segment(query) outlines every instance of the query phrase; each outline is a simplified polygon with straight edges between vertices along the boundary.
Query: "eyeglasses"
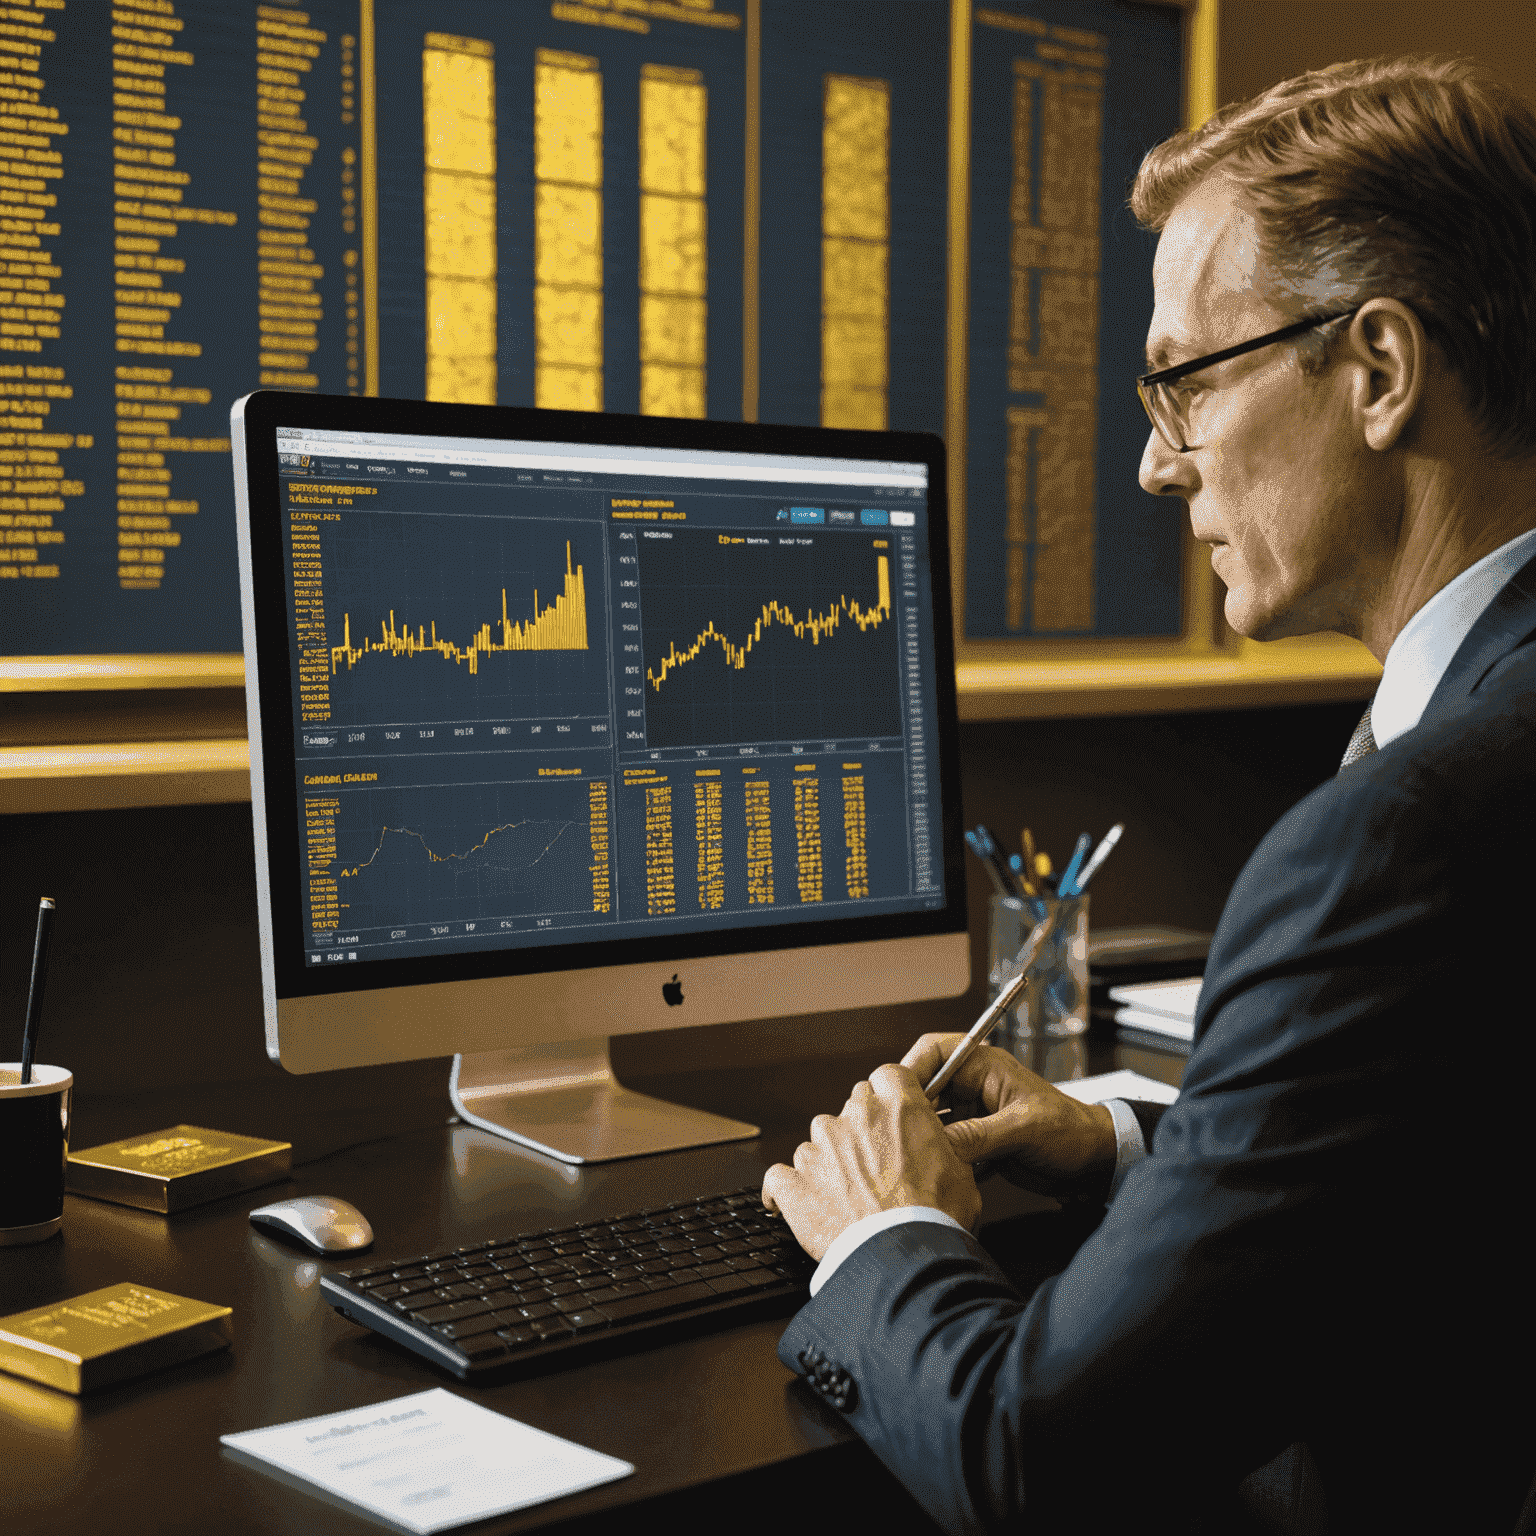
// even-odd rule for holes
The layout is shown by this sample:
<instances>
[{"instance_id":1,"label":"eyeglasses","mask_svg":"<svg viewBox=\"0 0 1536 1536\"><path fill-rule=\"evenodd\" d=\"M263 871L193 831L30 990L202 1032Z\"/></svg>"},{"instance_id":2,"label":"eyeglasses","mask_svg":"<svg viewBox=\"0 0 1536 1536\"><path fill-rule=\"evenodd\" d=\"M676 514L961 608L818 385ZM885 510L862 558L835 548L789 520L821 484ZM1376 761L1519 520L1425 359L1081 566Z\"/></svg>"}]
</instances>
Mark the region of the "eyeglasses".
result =
<instances>
[{"instance_id":1,"label":"eyeglasses","mask_svg":"<svg viewBox=\"0 0 1536 1536\"><path fill-rule=\"evenodd\" d=\"M1202 369L1354 314L1360 306L1350 310L1300 320L1267 334L1199 358L1141 376L1137 380L1137 393L1153 426L1170 448L1179 453L1191 451L1186 439L1187 423L1184 418L1187 400L1170 387L1175 381Z\"/></svg>"}]
</instances>

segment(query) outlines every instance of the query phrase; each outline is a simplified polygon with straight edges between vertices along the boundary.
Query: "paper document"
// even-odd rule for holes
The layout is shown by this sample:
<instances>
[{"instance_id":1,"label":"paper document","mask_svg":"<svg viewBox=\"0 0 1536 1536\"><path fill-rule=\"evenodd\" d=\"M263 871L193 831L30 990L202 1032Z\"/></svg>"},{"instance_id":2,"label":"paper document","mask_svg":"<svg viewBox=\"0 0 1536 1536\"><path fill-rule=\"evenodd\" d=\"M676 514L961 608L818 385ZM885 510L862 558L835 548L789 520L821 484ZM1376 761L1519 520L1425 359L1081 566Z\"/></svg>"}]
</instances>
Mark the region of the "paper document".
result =
<instances>
[{"instance_id":1,"label":"paper document","mask_svg":"<svg viewBox=\"0 0 1536 1536\"><path fill-rule=\"evenodd\" d=\"M1194 1037L1194 1024L1192 1020L1179 1019L1169 1015L1132 1007L1122 1007L1116 1011L1114 1018L1117 1025L1165 1036L1191 1043Z\"/></svg>"},{"instance_id":2,"label":"paper document","mask_svg":"<svg viewBox=\"0 0 1536 1536\"><path fill-rule=\"evenodd\" d=\"M1083 1103L1096 1104L1115 1098L1171 1104L1177 1099L1180 1089L1128 1069L1120 1070L1081 1079L1058 1082L1054 1086Z\"/></svg>"},{"instance_id":3,"label":"paper document","mask_svg":"<svg viewBox=\"0 0 1536 1536\"><path fill-rule=\"evenodd\" d=\"M1201 977L1180 980L1119 985L1108 989L1111 999L1138 1011L1164 1015L1192 1023L1197 1009L1202 983Z\"/></svg>"},{"instance_id":4,"label":"paper document","mask_svg":"<svg viewBox=\"0 0 1536 1536\"><path fill-rule=\"evenodd\" d=\"M544 1502L632 1474L634 1466L516 1421L440 1388L364 1408L220 1437L223 1445L263 1461L421 1536Z\"/></svg>"}]
</instances>

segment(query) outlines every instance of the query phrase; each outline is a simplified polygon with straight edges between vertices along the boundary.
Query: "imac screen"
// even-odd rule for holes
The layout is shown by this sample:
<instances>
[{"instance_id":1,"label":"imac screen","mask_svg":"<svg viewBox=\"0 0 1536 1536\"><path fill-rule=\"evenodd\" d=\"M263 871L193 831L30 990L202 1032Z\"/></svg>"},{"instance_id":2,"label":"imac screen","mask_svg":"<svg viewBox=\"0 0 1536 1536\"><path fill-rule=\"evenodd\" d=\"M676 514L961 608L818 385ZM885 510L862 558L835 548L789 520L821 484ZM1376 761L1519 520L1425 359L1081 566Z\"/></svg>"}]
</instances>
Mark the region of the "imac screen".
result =
<instances>
[{"instance_id":1,"label":"imac screen","mask_svg":"<svg viewBox=\"0 0 1536 1536\"><path fill-rule=\"evenodd\" d=\"M287 995L414 980L422 960L456 959L460 975L556 968L574 963L757 949L963 927L963 890L946 862L941 781L949 615L935 584L935 528L934 439L890 438L934 450L912 459L437 434L403 423L405 430L294 423L268 427L274 467L268 509L251 508L251 538L286 594L286 668L263 667L264 773L288 824L270 830L293 857L272 864L273 954ZM274 732L274 674L287 717ZM818 443L863 434L797 433ZM454 408L414 406L421 420Z\"/></svg>"}]
</instances>

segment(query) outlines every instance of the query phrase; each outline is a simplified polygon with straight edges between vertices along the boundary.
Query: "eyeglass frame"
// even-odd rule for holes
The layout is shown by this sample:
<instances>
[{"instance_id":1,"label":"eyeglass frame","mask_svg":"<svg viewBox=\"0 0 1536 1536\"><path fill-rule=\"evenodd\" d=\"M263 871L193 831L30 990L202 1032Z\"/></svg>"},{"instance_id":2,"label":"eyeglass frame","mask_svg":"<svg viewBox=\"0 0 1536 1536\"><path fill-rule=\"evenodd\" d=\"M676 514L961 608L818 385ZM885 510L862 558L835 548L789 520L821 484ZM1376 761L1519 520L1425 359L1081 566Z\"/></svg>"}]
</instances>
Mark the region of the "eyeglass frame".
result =
<instances>
[{"instance_id":1,"label":"eyeglass frame","mask_svg":"<svg viewBox=\"0 0 1536 1536\"><path fill-rule=\"evenodd\" d=\"M1138 396L1153 428L1174 452L1182 454L1193 450L1188 443L1174 444L1158 421L1149 399L1148 388L1170 383L1189 374L1334 321L1351 317L1364 305L1357 305L1349 310L1299 320L1272 332L1198 358L1139 376L1136 381Z\"/></svg>"}]
</instances>

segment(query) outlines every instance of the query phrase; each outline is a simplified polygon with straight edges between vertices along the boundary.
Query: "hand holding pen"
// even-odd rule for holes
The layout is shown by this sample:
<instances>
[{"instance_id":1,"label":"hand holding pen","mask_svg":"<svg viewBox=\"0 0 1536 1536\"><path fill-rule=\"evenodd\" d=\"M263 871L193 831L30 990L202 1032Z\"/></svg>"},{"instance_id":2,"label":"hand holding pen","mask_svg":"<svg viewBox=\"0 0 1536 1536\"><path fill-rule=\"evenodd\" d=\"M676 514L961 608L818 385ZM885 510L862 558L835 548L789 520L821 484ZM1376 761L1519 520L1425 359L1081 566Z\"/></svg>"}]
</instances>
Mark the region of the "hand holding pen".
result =
<instances>
[{"instance_id":1,"label":"hand holding pen","mask_svg":"<svg viewBox=\"0 0 1536 1536\"><path fill-rule=\"evenodd\" d=\"M1066 900L1081 894L1115 846L1124 830L1123 824L1116 824L1100 843L1078 874L1070 869L1063 874L1059 893L1062 899L1048 910L1044 921L1038 922L1018 958L1014 972L950 1056L926 1086L925 1093L931 1102L939 1096L972 1053L989 1037L1022 991L1039 956L1060 923ZM974 834L967 833L968 843Z\"/></svg>"}]
</instances>

